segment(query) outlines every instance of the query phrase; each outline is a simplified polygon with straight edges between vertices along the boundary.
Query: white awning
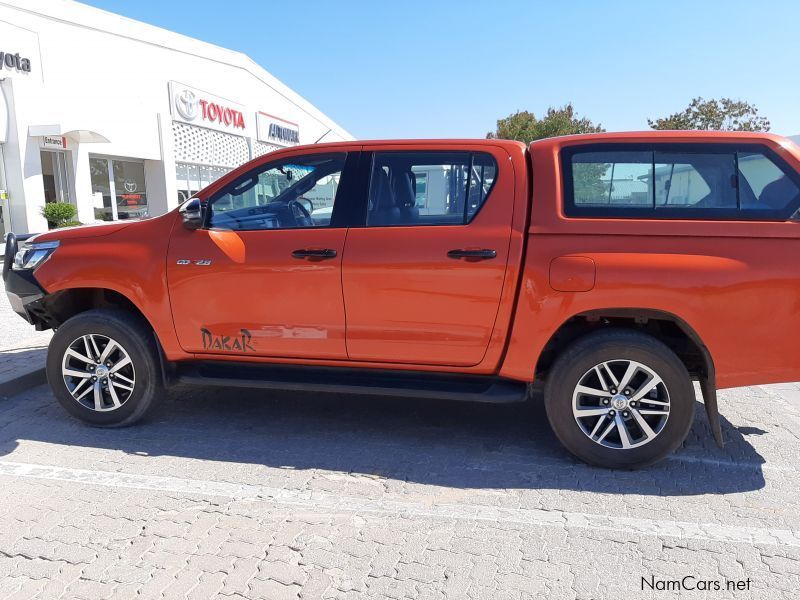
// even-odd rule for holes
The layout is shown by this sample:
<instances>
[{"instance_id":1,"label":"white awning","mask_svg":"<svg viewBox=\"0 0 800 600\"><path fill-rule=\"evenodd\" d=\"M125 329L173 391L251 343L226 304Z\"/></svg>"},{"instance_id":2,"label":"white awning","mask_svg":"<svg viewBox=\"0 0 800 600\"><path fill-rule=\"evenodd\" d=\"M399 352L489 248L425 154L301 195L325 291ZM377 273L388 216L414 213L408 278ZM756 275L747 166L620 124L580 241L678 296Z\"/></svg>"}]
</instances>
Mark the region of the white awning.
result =
<instances>
[{"instance_id":1,"label":"white awning","mask_svg":"<svg viewBox=\"0 0 800 600\"><path fill-rule=\"evenodd\" d=\"M110 143L110 140L101 134L95 131L87 129L73 129L65 131L60 124L45 124L41 125L32 125L28 127L28 135L31 137L41 137L46 136L59 137L63 136L68 138L75 142L82 143Z\"/></svg>"},{"instance_id":2,"label":"white awning","mask_svg":"<svg viewBox=\"0 0 800 600\"><path fill-rule=\"evenodd\" d=\"M91 130L83 129L74 129L76 130L71 130L64 133L62 135L80 143L110 143L110 140L101 134Z\"/></svg>"}]
</instances>

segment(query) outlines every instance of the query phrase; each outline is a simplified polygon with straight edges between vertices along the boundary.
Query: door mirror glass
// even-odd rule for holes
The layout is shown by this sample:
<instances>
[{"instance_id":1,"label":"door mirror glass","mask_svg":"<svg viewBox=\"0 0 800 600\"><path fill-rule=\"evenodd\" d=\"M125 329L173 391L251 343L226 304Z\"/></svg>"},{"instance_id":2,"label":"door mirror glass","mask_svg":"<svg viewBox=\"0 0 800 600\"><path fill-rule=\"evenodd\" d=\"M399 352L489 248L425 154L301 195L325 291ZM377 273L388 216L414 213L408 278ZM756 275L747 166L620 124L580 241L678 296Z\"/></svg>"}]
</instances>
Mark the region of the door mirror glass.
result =
<instances>
[{"instance_id":1,"label":"door mirror glass","mask_svg":"<svg viewBox=\"0 0 800 600\"><path fill-rule=\"evenodd\" d=\"M311 214L315 209L313 202L303 197L296 199L305 209L307 213Z\"/></svg>"},{"instance_id":2,"label":"door mirror glass","mask_svg":"<svg viewBox=\"0 0 800 600\"><path fill-rule=\"evenodd\" d=\"M182 218L184 227L188 230L196 230L202 227L203 225L205 214L205 204L197 198L192 198L181 206L180 211Z\"/></svg>"}]
</instances>

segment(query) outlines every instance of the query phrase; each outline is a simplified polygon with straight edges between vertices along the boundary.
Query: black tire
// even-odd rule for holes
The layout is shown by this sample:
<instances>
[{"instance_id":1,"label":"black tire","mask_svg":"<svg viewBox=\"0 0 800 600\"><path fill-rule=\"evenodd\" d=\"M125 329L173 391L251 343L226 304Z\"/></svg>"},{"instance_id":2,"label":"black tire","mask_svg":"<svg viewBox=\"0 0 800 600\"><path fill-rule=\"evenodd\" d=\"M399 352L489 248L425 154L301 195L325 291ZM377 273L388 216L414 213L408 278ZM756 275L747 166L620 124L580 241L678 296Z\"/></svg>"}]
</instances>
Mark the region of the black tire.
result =
<instances>
[{"instance_id":1,"label":"black tire","mask_svg":"<svg viewBox=\"0 0 800 600\"><path fill-rule=\"evenodd\" d=\"M570 452L586 463L607 468L634 469L650 465L666 457L683 443L693 422L695 394L691 378L686 368L674 352L658 339L639 332L622 329L608 329L589 334L576 341L559 356L547 375L544 398L548 419L557 437ZM593 440L582 430L573 414L573 393L583 377L602 361L629 360L641 363L656 373L662 380L668 394L670 406L666 422L653 440L633 448L608 448Z\"/></svg>"},{"instance_id":2,"label":"black tire","mask_svg":"<svg viewBox=\"0 0 800 600\"><path fill-rule=\"evenodd\" d=\"M122 310L110 309L94 309L79 314L67 320L55 333L49 345L46 368L48 382L57 400L71 415L91 425L101 427L121 427L131 425L141 419L152 407L158 398L161 390L161 373L156 344L152 330L140 317ZM116 340L126 351L135 370L135 383L132 391L118 408L101 412L87 407L72 396L62 373L62 362L69 346L80 337L89 334L104 336Z\"/></svg>"}]
</instances>

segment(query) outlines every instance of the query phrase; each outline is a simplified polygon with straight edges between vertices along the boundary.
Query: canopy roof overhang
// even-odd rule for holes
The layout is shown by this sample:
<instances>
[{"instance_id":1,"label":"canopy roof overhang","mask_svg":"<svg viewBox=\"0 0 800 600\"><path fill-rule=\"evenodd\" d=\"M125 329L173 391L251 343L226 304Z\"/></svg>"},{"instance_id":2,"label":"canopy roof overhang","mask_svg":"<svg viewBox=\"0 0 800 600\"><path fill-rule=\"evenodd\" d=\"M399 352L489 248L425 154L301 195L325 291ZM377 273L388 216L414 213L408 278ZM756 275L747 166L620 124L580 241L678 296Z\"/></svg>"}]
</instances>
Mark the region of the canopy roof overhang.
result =
<instances>
[{"instance_id":1,"label":"canopy roof overhang","mask_svg":"<svg viewBox=\"0 0 800 600\"><path fill-rule=\"evenodd\" d=\"M95 131L88 129L68 129L58 124L45 124L41 125L32 125L28 127L28 135L31 137L54 136L61 137L66 137L77 143L110 143L109 139L103 135Z\"/></svg>"}]
</instances>

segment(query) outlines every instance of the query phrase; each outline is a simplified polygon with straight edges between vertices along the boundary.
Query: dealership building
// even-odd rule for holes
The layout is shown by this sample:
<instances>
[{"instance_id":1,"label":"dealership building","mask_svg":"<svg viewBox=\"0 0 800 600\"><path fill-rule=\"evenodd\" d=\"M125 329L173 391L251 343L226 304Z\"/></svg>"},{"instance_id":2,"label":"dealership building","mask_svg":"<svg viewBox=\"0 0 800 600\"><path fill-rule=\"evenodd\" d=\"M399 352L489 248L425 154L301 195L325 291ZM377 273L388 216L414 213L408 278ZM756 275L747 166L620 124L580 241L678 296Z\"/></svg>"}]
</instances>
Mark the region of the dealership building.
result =
<instances>
[{"instance_id":1,"label":"dealership building","mask_svg":"<svg viewBox=\"0 0 800 600\"><path fill-rule=\"evenodd\" d=\"M0 233L42 231L48 227L40 212L46 202L61 201L75 204L78 220L84 223L162 214L240 164L273 150L298 144L350 140L353 136L245 55L68 0L2 0L0 10Z\"/></svg>"}]
</instances>

